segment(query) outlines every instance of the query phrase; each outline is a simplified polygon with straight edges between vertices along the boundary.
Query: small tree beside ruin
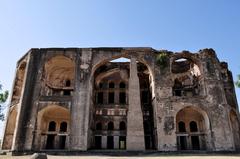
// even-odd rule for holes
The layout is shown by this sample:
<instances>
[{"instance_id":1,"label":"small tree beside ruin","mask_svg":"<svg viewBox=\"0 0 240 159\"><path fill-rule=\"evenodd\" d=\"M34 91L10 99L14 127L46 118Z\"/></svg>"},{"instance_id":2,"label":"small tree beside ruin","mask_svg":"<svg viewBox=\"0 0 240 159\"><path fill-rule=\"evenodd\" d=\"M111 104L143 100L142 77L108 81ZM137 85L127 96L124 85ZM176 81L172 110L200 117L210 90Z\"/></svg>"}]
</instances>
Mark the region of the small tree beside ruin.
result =
<instances>
[{"instance_id":1,"label":"small tree beside ruin","mask_svg":"<svg viewBox=\"0 0 240 159\"><path fill-rule=\"evenodd\" d=\"M240 88L240 75L238 75L238 79L235 83L238 88Z\"/></svg>"},{"instance_id":2,"label":"small tree beside ruin","mask_svg":"<svg viewBox=\"0 0 240 159\"><path fill-rule=\"evenodd\" d=\"M0 121L3 121L4 119L4 115L3 111L4 107L3 105L6 101L8 97L8 93L9 95L8 91L2 91L2 86L0 83Z\"/></svg>"}]
</instances>

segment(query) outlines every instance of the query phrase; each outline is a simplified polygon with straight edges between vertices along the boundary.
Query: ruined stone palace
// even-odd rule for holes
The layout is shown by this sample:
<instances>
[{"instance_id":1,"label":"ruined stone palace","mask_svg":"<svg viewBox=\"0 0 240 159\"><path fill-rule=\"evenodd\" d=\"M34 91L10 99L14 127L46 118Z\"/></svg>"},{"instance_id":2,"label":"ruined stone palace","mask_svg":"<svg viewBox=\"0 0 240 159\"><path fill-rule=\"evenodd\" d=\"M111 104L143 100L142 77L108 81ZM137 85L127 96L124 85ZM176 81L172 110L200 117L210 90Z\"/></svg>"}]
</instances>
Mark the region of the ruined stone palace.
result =
<instances>
[{"instance_id":1,"label":"ruined stone palace","mask_svg":"<svg viewBox=\"0 0 240 159\"><path fill-rule=\"evenodd\" d=\"M226 62L220 62L213 49L203 49L196 53L190 53L189 51L175 52L164 50L157 50L150 48L44 48L29 50L17 63L15 80L14 80L10 106L3 139L2 149L15 152L52 151L56 150L69 151L83 151L105 149L128 151L143 151L147 150L166 151L202 150L209 151L235 151L240 149L239 114L232 75Z\"/></svg>"}]
</instances>

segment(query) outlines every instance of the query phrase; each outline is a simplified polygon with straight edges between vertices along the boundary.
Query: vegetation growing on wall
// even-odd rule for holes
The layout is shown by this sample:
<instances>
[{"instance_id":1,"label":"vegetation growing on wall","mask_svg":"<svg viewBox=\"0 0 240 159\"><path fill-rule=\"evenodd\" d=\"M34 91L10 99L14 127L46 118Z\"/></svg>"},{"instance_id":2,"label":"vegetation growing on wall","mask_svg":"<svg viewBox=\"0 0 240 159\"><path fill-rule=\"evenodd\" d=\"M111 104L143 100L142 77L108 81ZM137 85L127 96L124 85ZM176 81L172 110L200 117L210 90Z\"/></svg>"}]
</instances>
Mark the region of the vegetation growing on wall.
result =
<instances>
[{"instance_id":1,"label":"vegetation growing on wall","mask_svg":"<svg viewBox=\"0 0 240 159\"><path fill-rule=\"evenodd\" d=\"M157 64L161 67L159 68L165 69L163 68L167 67L168 61L168 54L165 52L161 52L157 55L156 60Z\"/></svg>"}]
</instances>

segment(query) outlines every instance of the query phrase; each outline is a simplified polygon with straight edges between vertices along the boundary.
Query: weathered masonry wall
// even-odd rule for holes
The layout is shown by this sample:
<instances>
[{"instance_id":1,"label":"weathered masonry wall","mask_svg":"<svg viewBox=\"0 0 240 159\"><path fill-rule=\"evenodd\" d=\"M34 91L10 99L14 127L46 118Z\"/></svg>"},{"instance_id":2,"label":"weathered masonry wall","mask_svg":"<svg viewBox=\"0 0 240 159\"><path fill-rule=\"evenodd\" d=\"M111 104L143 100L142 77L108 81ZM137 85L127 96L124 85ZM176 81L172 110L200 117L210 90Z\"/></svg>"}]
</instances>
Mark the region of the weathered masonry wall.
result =
<instances>
[{"instance_id":1,"label":"weathered masonry wall","mask_svg":"<svg viewBox=\"0 0 240 159\"><path fill-rule=\"evenodd\" d=\"M238 151L240 147L239 114L232 75L226 62L220 62L213 49L203 49L196 53L191 53L187 51L176 53L164 50L155 50L151 48L43 48L41 49L31 49L26 55L21 58L17 64L10 105L3 142L2 149L10 150L16 153L48 150L85 151L92 149L120 149L128 151L142 151L146 150L169 151L202 150L211 151Z\"/></svg>"}]
</instances>

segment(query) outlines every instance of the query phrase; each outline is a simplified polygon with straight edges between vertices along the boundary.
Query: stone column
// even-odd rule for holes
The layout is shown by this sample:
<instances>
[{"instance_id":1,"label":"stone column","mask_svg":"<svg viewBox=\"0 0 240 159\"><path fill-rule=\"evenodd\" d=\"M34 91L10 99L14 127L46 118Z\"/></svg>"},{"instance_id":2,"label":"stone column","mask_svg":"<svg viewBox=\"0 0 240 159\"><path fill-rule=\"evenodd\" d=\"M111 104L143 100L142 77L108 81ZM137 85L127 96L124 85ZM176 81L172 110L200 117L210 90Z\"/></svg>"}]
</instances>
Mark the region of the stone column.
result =
<instances>
[{"instance_id":1,"label":"stone column","mask_svg":"<svg viewBox=\"0 0 240 159\"><path fill-rule=\"evenodd\" d=\"M89 100L91 92L90 89L90 75L88 69L89 69L89 65L85 64L85 60L87 60L89 56L90 58L91 56L91 52L83 50L81 50L81 53L79 52L76 53L75 68L75 85L73 99L71 109L71 113L70 134L70 142L69 149L72 150L83 150L83 151L87 150L88 146L88 126L89 114L90 100Z\"/></svg>"},{"instance_id":2,"label":"stone column","mask_svg":"<svg viewBox=\"0 0 240 159\"><path fill-rule=\"evenodd\" d=\"M107 147L107 136L102 136L102 146L101 144L102 148L102 149L106 149Z\"/></svg>"},{"instance_id":3,"label":"stone column","mask_svg":"<svg viewBox=\"0 0 240 159\"><path fill-rule=\"evenodd\" d=\"M108 104L108 91L102 91L103 93L103 104Z\"/></svg>"},{"instance_id":4,"label":"stone column","mask_svg":"<svg viewBox=\"0 0 240 159\"><path fill-rule=\"evenodd\" d=\"M114 136L114 149L119 149L119 136Z\"/></svg>"},{"instance_id":5,"label":"stone column","mask_svg":"<svg viewBox=\"0 0 240 159\"><path fill-rule=\"evenodd\" d=\"M118 86L116 90L115 88L114 94L115 92L114 97L114 102L115 104L119 104L119 92L120 92L118 88Z\"/></svg>"},{"instance_id":6,"label":"stone column","mask_svg":"<svg viewBox=\"0 0 240 159\"><path fill-rule=\"evenodd\" d=\"M127 120L127 150L132 151L138 151L145 150L144 134L143 123L143 116L141 108L140 95L140 90L139 79L137 73L137 67L136 60L135 58L131 58L130 69L129 89L129 104Z\"/></svg>"}]
</instances>

